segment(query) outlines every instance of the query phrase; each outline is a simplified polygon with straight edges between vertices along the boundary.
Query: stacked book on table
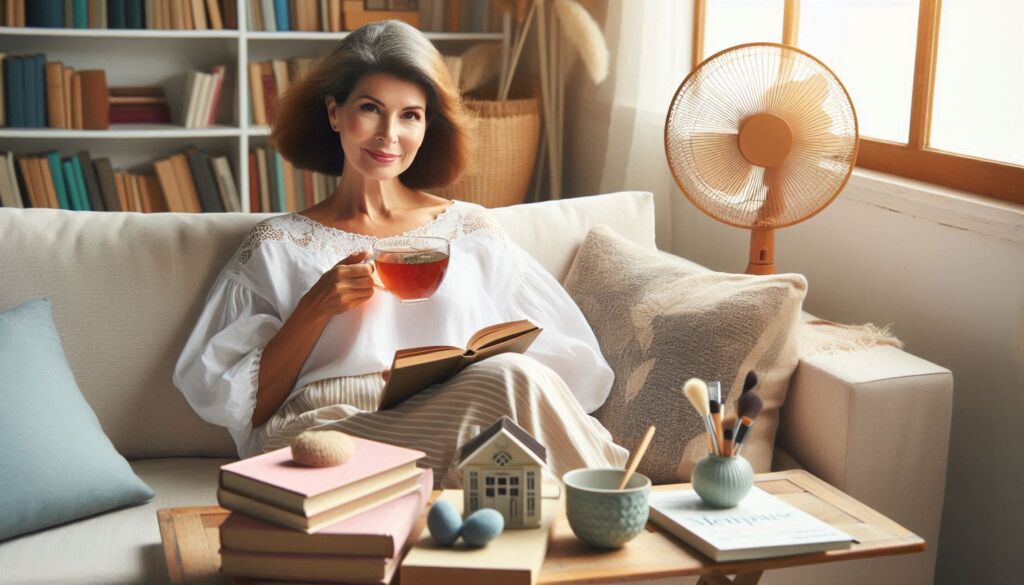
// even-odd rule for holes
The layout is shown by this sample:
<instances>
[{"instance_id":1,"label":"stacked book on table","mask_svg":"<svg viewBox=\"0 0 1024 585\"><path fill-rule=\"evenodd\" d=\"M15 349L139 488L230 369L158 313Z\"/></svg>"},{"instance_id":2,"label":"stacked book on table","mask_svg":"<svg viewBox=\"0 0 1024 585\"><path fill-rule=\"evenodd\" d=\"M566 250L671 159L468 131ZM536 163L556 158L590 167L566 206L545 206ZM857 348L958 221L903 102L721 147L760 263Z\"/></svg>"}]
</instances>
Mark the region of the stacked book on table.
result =
<instances>
[{"instance_id":1,"label":"stacked book on table","mask_svg":"<svg viewBox=\"0 0 1024 585\"><path fill-rule=\"evenodd\" d=\"M276 580L327 583L389 583L405 550L419 534L412 534L432 490L432 470L416 468L416 462L426 455L422 452L357 438L354 456L342 465L320 468L304 467L293 462L289 447L221 467L218 503L232 512L220 527L221 551L221 571L244 582L271 583Z\"/></svg>"}]
</instances>

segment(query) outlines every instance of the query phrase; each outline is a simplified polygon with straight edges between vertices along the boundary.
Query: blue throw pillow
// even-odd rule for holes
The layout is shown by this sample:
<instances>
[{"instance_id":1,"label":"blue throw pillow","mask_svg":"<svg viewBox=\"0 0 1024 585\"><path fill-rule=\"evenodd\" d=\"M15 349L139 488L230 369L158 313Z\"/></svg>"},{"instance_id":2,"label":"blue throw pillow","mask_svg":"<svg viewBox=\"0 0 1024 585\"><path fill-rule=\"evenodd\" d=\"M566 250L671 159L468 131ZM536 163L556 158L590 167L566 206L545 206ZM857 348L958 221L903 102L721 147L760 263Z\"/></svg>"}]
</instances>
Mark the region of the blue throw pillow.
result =
<instances>
[{"instance_id":1,"label":"blue throw pillow","mask_svg":"<svg viewBox=\"0 0 1024 585\"><path fill-rule=\"evenodd\" d=\"M95 414L80 392L65 356L52 316L50 299L36 299L0 313L0 541L29 532L120 507L142 503L152 498L155 494L132 470L104 433Z\"/></svg>"}]
</instances>

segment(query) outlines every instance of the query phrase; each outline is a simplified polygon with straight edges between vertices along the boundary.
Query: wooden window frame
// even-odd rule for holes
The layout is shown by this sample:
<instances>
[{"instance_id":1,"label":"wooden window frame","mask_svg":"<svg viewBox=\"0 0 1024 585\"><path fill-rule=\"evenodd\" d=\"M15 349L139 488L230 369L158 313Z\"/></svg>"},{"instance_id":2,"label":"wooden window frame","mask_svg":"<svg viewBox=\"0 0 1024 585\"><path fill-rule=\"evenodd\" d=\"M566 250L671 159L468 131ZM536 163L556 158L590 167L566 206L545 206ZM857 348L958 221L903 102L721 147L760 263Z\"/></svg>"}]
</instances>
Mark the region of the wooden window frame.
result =
<instances>
[{"instance_id":1,"label":"wooden window frame","mask_svg":"<svg viewBox=\"0 0 1024 585\"><path fill-rule=\"evenodd\" d=\"M941 8L941 0L919 0L919 13L914 78L908 139L906 144L865 137L859 138L858 166L1024 205L1024 166L942 151L929 147ZM704 43L707 0L694 0L693 64L694 69L704 58ZM797 46L799 20L800 0L784 0L783 43Z\"/></svg>"}]
</instances>

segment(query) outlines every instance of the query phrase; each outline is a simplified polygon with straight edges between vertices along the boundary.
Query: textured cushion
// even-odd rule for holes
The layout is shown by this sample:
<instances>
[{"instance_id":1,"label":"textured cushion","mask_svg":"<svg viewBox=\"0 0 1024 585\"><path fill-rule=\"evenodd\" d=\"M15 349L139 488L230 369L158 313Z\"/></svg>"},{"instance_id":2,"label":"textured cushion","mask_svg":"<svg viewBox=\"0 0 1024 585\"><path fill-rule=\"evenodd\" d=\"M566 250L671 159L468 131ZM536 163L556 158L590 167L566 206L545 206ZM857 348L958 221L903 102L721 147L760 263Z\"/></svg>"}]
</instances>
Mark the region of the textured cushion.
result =
<instances>
[{"instance_id":1,"label":"textured cushion","mask_svg":"<svg viewBox=\"0 0 1024 585\"><path fill-rule=\"evenodd\" d=\"M634 449L650 423L659 429L639 469L657 483L688 481L693 465L708 450L701 419L680 391L683 384L690 377L721 381L726 404L726 418L730 420L747 371L754 369L760 378L758 389L765 406L742 450L757 472L769 472L779 410L798 359L798 325L807 281L798 274L763 276L717 273L652 252L625 240L603 225L591 230L581 247L564 284L594 329L603 353L617 376L609 399L595 414L619 444Z\"/></svg>"},{"instance_id":2,"label":"textured cushion","mask_svg":"<svg viewBox=\"0 0 1024 585\"><path fill-rule=\"evenodd\" d=\"M154 496L153 491L134 474L127 462L114 448L102 430L94 413L79 391L67 361L52 317L51 304L47 298L29 301L0 314L0 480L0 540L119 507L145 502Z\"/></svg>"}]
</instances>

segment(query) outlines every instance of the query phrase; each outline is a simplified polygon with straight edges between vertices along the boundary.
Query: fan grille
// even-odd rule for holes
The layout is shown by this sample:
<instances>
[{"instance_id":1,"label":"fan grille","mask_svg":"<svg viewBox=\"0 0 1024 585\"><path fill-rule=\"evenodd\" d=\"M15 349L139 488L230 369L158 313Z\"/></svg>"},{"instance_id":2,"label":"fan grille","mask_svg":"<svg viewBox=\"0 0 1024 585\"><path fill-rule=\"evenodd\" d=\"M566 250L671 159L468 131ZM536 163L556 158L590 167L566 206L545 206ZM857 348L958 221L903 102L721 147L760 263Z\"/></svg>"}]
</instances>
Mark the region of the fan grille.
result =
<instances>
[{"instance_id":1,"label":"fan grille","mask_svg":"<svg viewBox=\"0 0 1024 585\"><path fill-rule=\"evenodd\" d=\"M792 47L771 43L756 43L727 49L709 58L682 82L666 115L665 144L670 168L681 189L698 208L724 223L752 229L774 229L800 222L826 207L838 194L852 171L857 151L857 120L849 95L834 74L813 56ZM790 154L781 165L768 169L749 163L739 150L738 135L744 119L761 112L777 114L791 126L793 137Z\"/></svg>"}]
</instances>

